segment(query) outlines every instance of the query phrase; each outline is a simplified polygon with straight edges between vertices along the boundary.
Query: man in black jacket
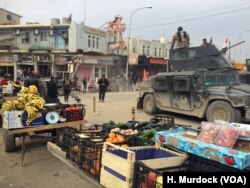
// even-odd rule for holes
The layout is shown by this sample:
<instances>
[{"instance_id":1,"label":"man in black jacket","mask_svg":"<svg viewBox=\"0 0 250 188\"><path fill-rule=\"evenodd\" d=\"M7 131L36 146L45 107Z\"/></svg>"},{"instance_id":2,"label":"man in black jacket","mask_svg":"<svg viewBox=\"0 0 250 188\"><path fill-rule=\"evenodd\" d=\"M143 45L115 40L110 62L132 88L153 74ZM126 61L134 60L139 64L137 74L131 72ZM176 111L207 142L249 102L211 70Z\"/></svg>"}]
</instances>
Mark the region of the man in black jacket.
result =
<instances>
[{"instance_id":1,"label":"man in black jacket","mask_svg":"<svg viewBox=\"0 0 250 188\"><path fill-rule=\"evenodd\" d=\"M109 83L108 79L104 77L106 76L104 75L101 76L103 77L98 80L99 88L99 102L102 102L100 101L104 102L106 90L107 90Z\"/></svg>"}]
</instances>

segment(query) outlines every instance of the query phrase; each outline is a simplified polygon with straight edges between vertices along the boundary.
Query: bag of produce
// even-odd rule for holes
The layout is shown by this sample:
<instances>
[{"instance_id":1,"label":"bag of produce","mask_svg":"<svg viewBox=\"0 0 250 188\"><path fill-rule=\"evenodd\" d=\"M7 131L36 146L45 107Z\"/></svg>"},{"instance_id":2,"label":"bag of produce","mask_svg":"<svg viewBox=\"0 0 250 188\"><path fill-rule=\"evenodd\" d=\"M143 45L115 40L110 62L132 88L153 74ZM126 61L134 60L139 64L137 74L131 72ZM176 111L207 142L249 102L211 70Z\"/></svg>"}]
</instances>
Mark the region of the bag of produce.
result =
<instances>
[{"instance_id":1,"label":"bag of produce","mask_svg":"<svg viewBox=\"0 0 250 188\"><path fill-rule=\"evenodd\" d=\"M227 126L226 128L226 126L222 128L219 133L215 140L214 144L225 147L230 148L232 148L234 145L239 135L239 131L235 128L231 126Z\"/></svg>"}]
</instances>

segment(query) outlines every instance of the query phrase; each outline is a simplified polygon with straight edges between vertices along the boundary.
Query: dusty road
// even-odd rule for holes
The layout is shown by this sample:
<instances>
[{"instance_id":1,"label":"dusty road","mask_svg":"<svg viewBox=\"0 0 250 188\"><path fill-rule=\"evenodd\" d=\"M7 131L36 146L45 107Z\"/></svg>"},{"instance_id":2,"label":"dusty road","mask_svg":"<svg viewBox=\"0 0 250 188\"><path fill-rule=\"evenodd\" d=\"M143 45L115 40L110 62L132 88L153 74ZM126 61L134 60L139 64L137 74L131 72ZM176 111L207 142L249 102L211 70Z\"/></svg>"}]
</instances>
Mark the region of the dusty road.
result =
<instances>
[{"instance_id":1,"label":"dusty road","mask_svg":"<svg viewBox=\"0 0 250 188\"><path fill-rule=\"evenodd\" d=\"M51 140L49 135L41 135L46 137L32 140L28 139L27 142L27 151L25 158L25 166L21 168L21 148L20 141L17 137L17 150L12 153L5 153L2 148L3 143L2 140L2 129L0 129L0 133L1 137L0 142L0 188L9 188L7 187L16 188L67 188L71 187L78 188L91 188L96 186L87 179L82 179L72 171L62 162L47 151L46 142ZM136 99L139 93L135 92L122 92L118 93L107 93L105 103L100 103L96 99L96 113L93 113L93 99L94 95L98 99L97 93L91 94L79 94L79 96L82 100L81 103L85 104L87 112L85 118L89 124L109 122L107 121L112 120L119 122L125 122L131 119L131 111L132 107L136 106ZM178 116L175 114L167 114L175 117L176 123L197 126L201 120L186 116ZM150 116L141 111L136 111L136 119L149 120ZM70 105L76 102L70 97Z\"/></svg>"}]
</instances>

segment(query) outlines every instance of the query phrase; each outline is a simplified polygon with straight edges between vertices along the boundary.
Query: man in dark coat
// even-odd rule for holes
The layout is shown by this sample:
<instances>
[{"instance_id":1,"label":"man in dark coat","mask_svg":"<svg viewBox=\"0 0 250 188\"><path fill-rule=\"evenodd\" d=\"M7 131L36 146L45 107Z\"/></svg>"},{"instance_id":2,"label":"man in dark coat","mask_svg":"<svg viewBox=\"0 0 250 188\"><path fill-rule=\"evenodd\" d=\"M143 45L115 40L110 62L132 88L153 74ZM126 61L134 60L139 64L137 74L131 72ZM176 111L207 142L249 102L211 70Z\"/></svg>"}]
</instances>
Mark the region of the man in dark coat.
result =
<instances>
[{"instance_id":1,"label":"man in dark coat","mask_svg":"<svg viewBox=\"0 0 250 188\"><path fill-rule=\"evenodd\" d=\"M109 83L108 79L104 76L106 75L102 75L102 79L101 77L98 81L99 87L99 102L102 102L100 101L104 102L106 90L107 90Z\"/></svg>"},{"instance_id":2,"label":"man in dark coat","mask_svg":"<svg viewBox=\"0 0 250 188\"><path fill-rule=\"evenodd\" d=\"M52 75L50 82L48 84L48 90L47 97L51 99L57 99L57 84L53 76Z\"/></svg>"}]
</instances>

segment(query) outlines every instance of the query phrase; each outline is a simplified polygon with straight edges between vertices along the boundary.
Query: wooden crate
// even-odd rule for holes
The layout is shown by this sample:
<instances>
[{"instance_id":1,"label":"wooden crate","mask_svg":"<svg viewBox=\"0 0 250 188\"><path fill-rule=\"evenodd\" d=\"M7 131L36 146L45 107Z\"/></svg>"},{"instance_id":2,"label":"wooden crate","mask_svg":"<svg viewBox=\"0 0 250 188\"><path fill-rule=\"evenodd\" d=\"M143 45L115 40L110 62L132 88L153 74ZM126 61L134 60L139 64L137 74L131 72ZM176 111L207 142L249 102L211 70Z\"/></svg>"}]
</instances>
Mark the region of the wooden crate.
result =
<instances>
[{"instance_id":1,"label":"wooden crate","mask_svg":"<svg viewBox=\"0 0 250 188\"><path fill-rule=\"evenodd\" d=\"M116 187L123 188L128 188L132 187L133 174L135 157L135 152L125 149L110 143L105 142L104 145L102 153L102 166L100 180L100 184L107 188L112 188ZM127 153L127 158L125 159L117 155L113 154L108 151L107 151L109 147L119 150L123 151ZM111 173L109 172L111 171L119 174L118 177ZM119 177L119 175L123 176L124 178Z\"/></svg>"},{"instance_id":2,"label":"wooden crate","mask_svg":"<svg viewBox=\"0 0 250 188\"><path fill-rule=\"evenodd\" d=\"M119 187L120 188L131 188L134 176L134 164L136 160L137 160L136 156L136 152L140 150L151 149L156 149L161 150L168 153L173 156L169 157L157 158L138 159L140 161L146 165L154 169L174 166L182 165L187 159L187 155L183 153L178 152L163 148L159 148L152 146L146 146L132 147L125 149L115 145L109 143L105 143L102 154L102 165L100 181L101 185L107 188ZM121 154L121 156L110 152L109 151L110 148L115 150Z\"/></svg>"}]
</instances>

